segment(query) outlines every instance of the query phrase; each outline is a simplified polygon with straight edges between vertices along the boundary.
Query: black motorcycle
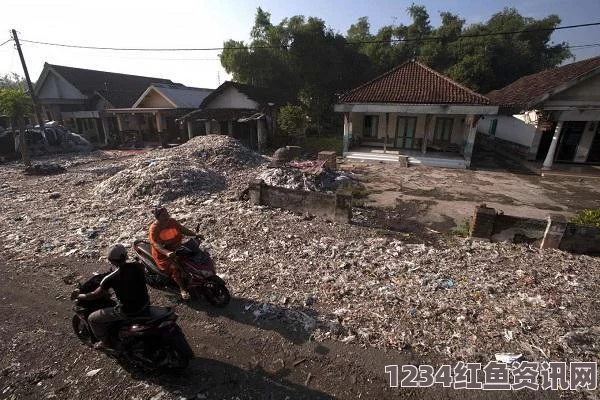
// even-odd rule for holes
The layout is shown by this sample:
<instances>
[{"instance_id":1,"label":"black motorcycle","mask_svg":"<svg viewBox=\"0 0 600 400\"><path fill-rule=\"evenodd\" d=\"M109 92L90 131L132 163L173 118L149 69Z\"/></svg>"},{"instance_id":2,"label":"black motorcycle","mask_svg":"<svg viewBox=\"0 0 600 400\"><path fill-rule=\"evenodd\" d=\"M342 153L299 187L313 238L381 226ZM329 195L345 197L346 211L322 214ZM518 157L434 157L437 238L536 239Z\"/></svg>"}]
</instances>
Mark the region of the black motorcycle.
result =
<instances>
[{"instance_id":1,"label":"black motorcycle","mask_svg":"<svg viewBox=\"0 0 600 400\"><path fill-rule=\"evenodd\" d=\"M144 311L125 321L114 323L110 332L112 342L116 344L115 352L110 354L147 370L160 370L181 371L185 369L194 355L181 329L176 322L178 315L170 308L150 306ZM97 300L75 300L74 315L72 321L73 330L80 340L90 346L98 341L91 331L88 321L89 314L103 308L116 306L116 302L109 297ZM83 284L79 282L78 287L80 293L90 293L99 287L101 280L113 270L100 274L95 274Z\"/></svg>"}]
</instances>

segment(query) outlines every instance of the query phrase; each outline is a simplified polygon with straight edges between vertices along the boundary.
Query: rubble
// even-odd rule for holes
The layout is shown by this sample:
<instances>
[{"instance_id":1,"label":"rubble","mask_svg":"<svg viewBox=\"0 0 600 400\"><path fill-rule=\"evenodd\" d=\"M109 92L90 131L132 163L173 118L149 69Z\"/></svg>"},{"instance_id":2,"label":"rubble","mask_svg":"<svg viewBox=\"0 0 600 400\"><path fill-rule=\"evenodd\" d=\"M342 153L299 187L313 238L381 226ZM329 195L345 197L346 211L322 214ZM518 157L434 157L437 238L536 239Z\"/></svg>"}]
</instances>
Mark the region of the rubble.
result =
<instances>
[{"instance_id":1,"label":"rubble","mask_svg":"<svg viewBox=\"0 0 600 400\"><path fill-rule=\"evenodd\" d=\"M269 168L260 173L257 179L262 179L267 185L276 186L297 190L312 191L322 191L329 192L334 191L339 187L345 185L352 185L358 183L352 173L339 171L333 171L325 167L323 161L317 162L312 162L307 162L297 163L291 162L284 166L277 168Z\"/></svg>"},{"instance_id":2,"label":"rubble","mask_svg":"<svg viewBox=\"0 0 600 400\"><path fill-rule=\"evenodd\" d=\"M597 300L600 278L600 259L522 245L477 242L441 236L435 244L409 243L400 236L382 234L380 229L353 224L339 224L231 200L237 191L266 169L261 157L237 145L231 138L214 135L196 138L184 145L166 150L158 150L131 157L118 157L109 153L84 156L79 162L69 156L57 156L51 161L68 167L68 174L41 176L23 176L15 162L0 169L0 199L4 206L0 229L7 234L0 238L0 246L8 257L34 263L41 257L69 255L78 259L101 259L106 248L117 241L129 246L137 238L145 238L151 219L148 202L162 200L173 216L190 228L198 222L219 274L225 276L232 295L247 302L246 311L257 320L276 319L293 330L302 331L316 340L332 340L380 348L410 349L416 354L444 359L445 363L494 359L497 353L522 354L525 360L559 360L598 361ZM47 201L51 193L62 194L55 201Z\"/></svg>"}]
</instances>

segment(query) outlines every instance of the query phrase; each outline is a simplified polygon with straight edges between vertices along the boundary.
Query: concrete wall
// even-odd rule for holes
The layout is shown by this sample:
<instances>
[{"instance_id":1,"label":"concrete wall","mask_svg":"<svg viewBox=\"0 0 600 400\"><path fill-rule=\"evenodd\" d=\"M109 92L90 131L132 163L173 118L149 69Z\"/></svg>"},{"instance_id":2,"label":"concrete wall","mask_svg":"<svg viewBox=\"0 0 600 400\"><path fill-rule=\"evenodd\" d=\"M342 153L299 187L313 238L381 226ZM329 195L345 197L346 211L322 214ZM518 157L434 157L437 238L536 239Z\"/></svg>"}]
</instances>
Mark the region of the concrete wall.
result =
<instances>
[{"instance_id":1,"label":"concrete wall","mask_svg":"<svg viewBox=\"0 0 600 400\"><path fill-rule=\"evenodd\" d=\"M524 114L520 115L508 116L486 116L485 118L478 121L477 130L483 133L488 133L491 124L494 119L498 120L494 137L528 147L532 145L536 130L536 124L532 122L525 122L532 120Z\"/></svg>"},{"instance_id":2,"label":"concrete wall","mask_svg":"<svg viewBox=\"0 0 600 400\"><path fill-rule=\"evenodd\" d=\"M276 208L280 208L300 213L307 213L331 220L335 220L341 222L349 222L351 218L351 212L352 198L348 196L315 192L295 190L266 185L263 180L252 183L248 189L250 200L253 204L261 205L265 205Z\"/></svg>"},{"instance_id":3,"label":"concrete wall","mask_svg":"<svg viewBox=\"0 0 600 400\"><path fill-rule=\"evenodd\" d=\"M465 129L465 123L462 121L467 117L464 115L431 115L429 126L427 130L427 136L430 142L434 136L436 120L437 117L442 118L453 118L454 120L452 129L451 142L456 144L463 145L468 133ZM350 113L352 124L354 137L363 137L364 120L367 115L378 116L377 140L384 140L386 133L386 113ZM389 145L395 141L396 134L397 117L417 117L415 138L424 138L425 134L425 128L426 116L423 114L409 114L389 113L389 125L387 128L387 135L389 139Z\"/></svg>"},{"instance_id":4,"label":"concrete wall","mask_svg":"<svg viewBox=\"0 0 600 400\"><path fill-rule=\"evenodd\" d=\"M229 87L207 105L206 108L233 108L254 109L258 109L259 104L249 98L244 94L240 92L236 89L232 87Z\"/></svg>"},{"instance_id":5,"label":"concrete wall","mask_svg":"<svg viewBox=\"0 0 600 400\"><path fill-rule=\"evenodd\" d=\"M556 221L549 217L545 220L533 219L506 215L499 213L494 209L482 205L476 207L470 225L470 236L475 239L480 239L499 242L525 243L545 248L554 248L575 253L596 255L600 254L600 228L591 226L568 223L561 221Z\"/></svg>"},{"instance_id":6,"label":"concrete wall","mask_svg":"<svg viewBox=\"0 0 600 400\"><path fill-rule=\"evenodd\" d=\"M596 76L588 79L566 90L552 96L549 100L553 102L561 101L583 101L596 102L600 101L600 75L596 75Z\"/></svg>"}]
</instances>

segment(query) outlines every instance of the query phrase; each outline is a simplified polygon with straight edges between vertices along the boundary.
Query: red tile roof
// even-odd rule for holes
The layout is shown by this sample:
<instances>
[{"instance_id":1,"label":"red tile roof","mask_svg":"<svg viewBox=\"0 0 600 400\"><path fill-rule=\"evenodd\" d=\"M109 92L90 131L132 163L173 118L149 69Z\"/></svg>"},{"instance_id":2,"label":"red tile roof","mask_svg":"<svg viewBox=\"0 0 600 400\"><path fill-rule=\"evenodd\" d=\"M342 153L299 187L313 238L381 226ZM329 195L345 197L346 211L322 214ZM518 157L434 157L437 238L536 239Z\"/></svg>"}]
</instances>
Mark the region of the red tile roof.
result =
<instances>
[{"instance_id":1,"label":"red tile roof","mask_svg":"<svg viewBox=\"0 0 600 400\"><path fill-rule=\"evenodd\" d=\"M455 82L449 78L416 61L408 61L343 95L340 99L340 103L393 103L416 104L452 104L485 105L490 104L489 99Z\"/></svg>"},{"instance_id":2,"label":"red tile roof","mask_svg":"<svg viewBox=\"0 0 600 400\"><path fill-rule=\"evenodd\" d=\"M600 57L596 57L569 64L560 67L525 76L521 78L501 89L490 92L487 95L493 103L501 106L512 107L522 107L535 106L534 101L546 93L557 87L594 70L600 68Z\"/></svg>"}]
</instances>

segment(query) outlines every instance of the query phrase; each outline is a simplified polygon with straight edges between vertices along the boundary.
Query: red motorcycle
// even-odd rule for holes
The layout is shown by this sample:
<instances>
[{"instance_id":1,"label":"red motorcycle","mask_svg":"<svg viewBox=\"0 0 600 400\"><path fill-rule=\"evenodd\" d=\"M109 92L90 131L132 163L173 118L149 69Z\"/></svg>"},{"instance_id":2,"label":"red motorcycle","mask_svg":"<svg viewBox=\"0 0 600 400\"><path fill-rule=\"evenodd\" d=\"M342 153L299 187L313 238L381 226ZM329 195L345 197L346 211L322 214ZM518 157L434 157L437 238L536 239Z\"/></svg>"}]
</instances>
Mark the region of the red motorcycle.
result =
<instances>
[{"instance_id":1,"label":"red motorcycle","mask_svg":"<svg viewBox=\"0 0 600 400\"><path fill-rule=\"evenodd\" d=\"M186 289L195 300L205 296L207 301L218 307L225 307L230 301L231 297L224 281L216 273L214 263L208 252L200 248L200 241L196 238L191 238L175 251L175 261L181 270ZM157 289L166 289L171 291L178 292L179 288L171 278L157 267L151 253L151 244L145 240L136 240L133 245L134 250L145 267L147 284Z\"/></svg>"}]
</instances>

